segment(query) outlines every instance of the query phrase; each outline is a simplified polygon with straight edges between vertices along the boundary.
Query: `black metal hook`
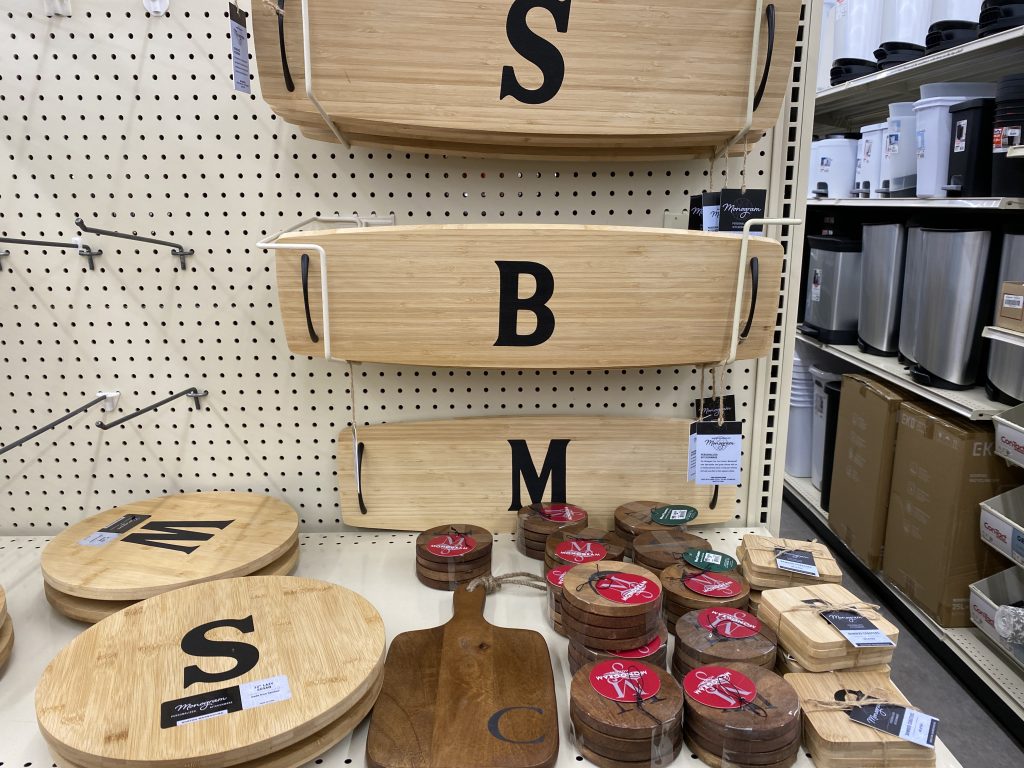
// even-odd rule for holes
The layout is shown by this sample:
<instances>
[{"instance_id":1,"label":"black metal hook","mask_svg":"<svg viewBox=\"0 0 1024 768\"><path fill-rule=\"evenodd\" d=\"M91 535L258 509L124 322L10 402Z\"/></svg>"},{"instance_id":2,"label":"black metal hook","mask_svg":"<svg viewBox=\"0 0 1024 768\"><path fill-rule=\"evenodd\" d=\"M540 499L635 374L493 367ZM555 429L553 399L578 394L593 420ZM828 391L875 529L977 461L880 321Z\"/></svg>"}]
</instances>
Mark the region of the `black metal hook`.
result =
<instances>
[{"instance_id":1,"label":"black metal hook","mask_svg":"<svg viewBox=\"0 0 1024 768\"><path fill-rule=\"evenodd\" d=\"M6 243L20 245L30 245L49 248L55 248L63 250L74 250L87 259L89 270L95 270L94 257L103 254L102 250L94 250L84 243L65 243L14 238L0 238L0 243Z\"/></svg>"},{"instance_id":2,"label":"black metal hook","mask_svg":"<svg viewBox=\"0 0 1024 768\"><path fill-rule=\"evenodd\" d=\"M182 271L186 268L186 257L194 255L194 250L185 248L183 245L169 241L146 237L135 234L122 233L114 231L88 227L80 216L74 220L77 227L82 231L88 233L160 245L172 248L171 254L179 259Z\"/></svg>"},{"instance_id":3,"label":"black metal hook","mask_svg":"<svg viewBox=\"0 0 1024 768\"><path fill-rule=\"evenodd\" d=\"M0 454L3 454L23 444L32 440L39 435L56 427L99 403L107 400L116 397L116 393L100 393L97 397L57 419L25 436L7 445L0 447Z\"/></svg>"},{"instance_id":4,"label":"black metal hook","mask_svg":"<svg viewBox=\"0 0 1024 768\"><path fill-rule=\"evenodd\" d=\"M160 407L181 397L186 396L193 399L193 406L196 411L200 409L199 398L208 395L207 391L200 391L193 386L187 389L166 398L150 406L137 410L118 419L112 422L106 423L97 421L96 425L99 429L106 430L124 423L141 415L147 412L155 410Z\"/></svg>"}]
</instances>

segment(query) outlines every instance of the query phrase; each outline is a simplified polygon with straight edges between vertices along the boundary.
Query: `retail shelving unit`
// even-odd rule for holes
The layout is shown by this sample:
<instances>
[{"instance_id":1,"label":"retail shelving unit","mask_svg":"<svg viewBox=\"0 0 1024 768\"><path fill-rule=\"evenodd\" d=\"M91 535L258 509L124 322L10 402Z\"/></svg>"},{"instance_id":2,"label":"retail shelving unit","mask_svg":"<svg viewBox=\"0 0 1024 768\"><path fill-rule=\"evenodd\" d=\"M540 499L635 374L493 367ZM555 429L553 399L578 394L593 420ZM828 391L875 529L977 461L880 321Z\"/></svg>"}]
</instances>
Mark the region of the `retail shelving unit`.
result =
<instances>
[{"instance_id":1,"label":"retail shelving unit","mask_svg":"<svg viewBox=\"0 0 1024 768\"><path fill-rule=\"evenodd\" d=\"M942 209L991 210L1024 210L1024 198L991 197L987 198L953 198L933 198L929 199L917 198L854 199L826 198L807 201L809 207L837 207L897 209Z\"/></svg>"},{"instance_id":2,"label":"retail shelving unit","mask_svg":"<svg viewBox=\"0 0 1024 768\"><path fill-rule=\"evenodd\" d=\"M1024 332L1018 332L994 326L988 326L982 332L983 337L1020 347L1024 347Z\"/></svg>"}]
</instances>

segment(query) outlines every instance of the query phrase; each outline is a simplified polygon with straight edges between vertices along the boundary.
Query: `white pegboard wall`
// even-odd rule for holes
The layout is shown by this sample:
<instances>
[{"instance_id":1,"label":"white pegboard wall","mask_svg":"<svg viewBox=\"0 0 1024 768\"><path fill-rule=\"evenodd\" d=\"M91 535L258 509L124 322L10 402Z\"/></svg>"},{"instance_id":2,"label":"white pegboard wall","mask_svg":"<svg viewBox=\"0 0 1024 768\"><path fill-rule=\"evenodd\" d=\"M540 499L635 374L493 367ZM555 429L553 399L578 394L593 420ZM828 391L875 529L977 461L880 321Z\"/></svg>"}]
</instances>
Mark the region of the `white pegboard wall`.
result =
<instances>
[{"instance_id":1,"label":"white pegboard wall","mask_svg":"<svg viewBox=\"0 0 1024 768\"><path fill-rule=\"evenodd\" d=\"M0 131L4 144L0 189L0 230L7 236L64 241L79 234L73 220L79 215L91 226L177 241L196 251L183 272L169 249L85 234L85 243L103 250L92 272L75 252L14 245L0 263L0 444L7 443L94 397L98 390L121 390L119 412L105 416L96 408L0 457L0 532L46 532L134 498L191 490L250 490L282 496L299 510L306 531L340 528L335 437L351 421L348 375L345 365L290 356L280 330L271 255L253 247L255 240L315 214L395 215L398 223L495 222L590 223L661 226L664 211L685 211L689 194L740 182L742 161L697 161L589 164L477 159L356 149L309 141L274 116L258 95L258 77L252 98L232 93L227 10L194 0L175 0L166 17L149 18L140 4L102 0L73 4L74 17L48 19L38 10L1 0L6 45L0 48ZM699 379L693 367L597 371L467 371L367 365L356 367L357 420L360 424L411 419L560 412L663 416L690 414ZM186 398L104 433L92 426L154 402L191 385L210 391L197 413ZM740 418L750 419L757 394L755 366L739 362L731 368L726 391L736 394ZM746 163L750 185L768 185L770 137L754 147ZM745 488L735 518L747 520Z\"/></svg>"}]
</instances>

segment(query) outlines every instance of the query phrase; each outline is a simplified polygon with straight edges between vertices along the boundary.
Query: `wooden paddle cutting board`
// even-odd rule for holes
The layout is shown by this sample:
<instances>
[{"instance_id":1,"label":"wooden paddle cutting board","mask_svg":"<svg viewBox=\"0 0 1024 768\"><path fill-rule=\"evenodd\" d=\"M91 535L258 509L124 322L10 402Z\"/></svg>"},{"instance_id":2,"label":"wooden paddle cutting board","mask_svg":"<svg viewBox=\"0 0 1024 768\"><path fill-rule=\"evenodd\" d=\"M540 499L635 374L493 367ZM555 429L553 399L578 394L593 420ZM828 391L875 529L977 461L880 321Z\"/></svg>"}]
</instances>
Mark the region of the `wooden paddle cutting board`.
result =
<instances>
[{"instance_id":1,"label":"wooden paddle cutting board","mask_svg":"<svg viewBox=\"0 0 1024 768\"><path fill-rule=\"evenodd\" d=\"M710 509L715 487L689 483L686 479L689 420L600 417L542 417L503 417L385 424L360 427L357 434L364 448L361 466L363 513L358 500L351 429L344 430L339 438L339 487L344 521L351 526L418 531L451 521L453 511L492 531L513 532L520 508L533 502L567 500L587 510L591 526L611 527L613 512L625 499L653 493L697 507L701 523L717 523L734 519L736 487L720 486L716 508Z\"/></svg>"},{"instance_id":2,"label":"wooden paddle cutting board","mask_svg":"<svg viewBox=\"0 0 1024 768\"><path fill-rule=\"evenodd\" d=\"M212 579L246 575L277 561L297 543L298 515L288 504L268 496L248 493L216 492L170 495L132 503L94 515L66 529L48 544L40 558L44 581L61 594L106 601L142 600L177 587Z\"/></svg>"},{"instance_id":3,"label":"wooden paddle cutting board","mask_svg":"<svg viewBox=\"0 0 1024 768\"><path fill-rule=\"evenodd\" d=\"M592 368L723 361L729 356L739 266L740 238L734 235L667 229L587 225L420 225L295 232L279 237L281 244L315 243L327 251L331 357L353 361L433 366L516 368ZM320 263L315 250L310 253L305 292L301 253L278 249L276 258L279 302L289 349L296 354L324 357ZM738 359L756 358L769 353L775 328L783 252L780 243L760 236L750 240L749 256L758 258L758 292L750 335L738 345ZM745 268L740 331L747 321L751 299L751 276Z\"/></svg>"},{"instance_id":4,"label":"wooden paddle cutting board","mask_svg":"<svg viewBox=\"0 0 1024 768\"><path fill-rule=\"evenodd\" d=\"M558 754L559 739L554 684L548 648L542 636L534 631L494 627L483 618L484 589L469 592L460 587L453 596L454 614L450 621L439 627L402 633L393 640L385 663L383 688L372 714L367 739L367 763L375 768L542 768L554 765Z\"/></svg>"}]
</instances>

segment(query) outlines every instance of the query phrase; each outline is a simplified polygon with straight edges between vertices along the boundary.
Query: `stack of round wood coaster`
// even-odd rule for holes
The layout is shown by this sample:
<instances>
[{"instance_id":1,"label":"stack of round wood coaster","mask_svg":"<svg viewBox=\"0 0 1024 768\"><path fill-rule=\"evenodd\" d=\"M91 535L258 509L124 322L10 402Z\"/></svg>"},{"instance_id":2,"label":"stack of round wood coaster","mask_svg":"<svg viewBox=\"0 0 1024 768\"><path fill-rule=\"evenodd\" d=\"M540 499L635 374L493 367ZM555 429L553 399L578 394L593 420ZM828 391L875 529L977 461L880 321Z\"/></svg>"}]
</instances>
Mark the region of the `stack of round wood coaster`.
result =
<instances>
[{"instance_id":1,"label":"stack of round wood coaster","mask_svg":"<svg viewBox=\"0 0 1024 768\"><path fill-rule=\"evenodd\" d=\"M435 527L421 533L416 539L416 574L419 581L429 588L452 591L461 583L465 583L480 576L491 575L492 536L487 530L479 526L468 524L450 524Z\"/></svg>"},{"instance_id":2,"label":"stack of round wood coaster","mask_svg":"<svg viewBox=\"0 0 1024 768\"><path fill-rule=\"evenodd\" d=\"M675 641L672 668L673 674L680 680L692 669L715 664L728 666L736 661L772 669L776 662L777 641L775 633L752 614L736 608L707 608L702 610L690 612L679 619L674 628Z\"/></svg>"},{"instance_id":3,"label":"stack of round wood coaster","mask_svg":"<svg viewBox=\"0 0 1024 768\"><path fill-rule=\"evenodd\" d=\"M750 611L756 614L761 602L762 591L757 589L751 588L749 594Z\"/></svg>"},{"instance_id":4,"label":"stack of round wood coaster","mask_svg":"<svg viewBox=\"0 0 1024 768\"><path fill-rule=\"evenodd\" d=\"M579 751L585 758L604 768L669 766L681 750L683 696L679 685L665 670L636 661L606 660L583 665L573 676L570 691L570 717Z\"/></svg>"},{"instance_id":5,"label":"stack of round wood coaster","mask_svg":"<svg viewBox=\"0 0 1024 768\"><path fill-rule=\"evenodd\" d=\"M0 670L2 670L8 661L12 652L14 641L14 634L13 623L7 611L6 600L6 595L3 587L0 587Z\"/></svg>"},{"instance_id":6,"label":"stack of round wood coaster","mask_svg":"<svg viewBox=\"0 0 1024 768\"><path fill-rule=\"evenodd\" d=\"M575 566L565 574L562 596L562 624L569 638L581 646L608 651L633 649L645 645L657 637L661 624L662 588L657 576L641 566L613 561L600 561L596 563Z\"/></svg>"},{"instance_id":7,"label":"stack of round wood coaster","mask_svg":"<svg viewBox=\"0 0 1024 768\"><path fill-rule=\"evenodd\" d=\"M879 647L856 647L840 633L838 629L822 617L821 610L853 611L867 619L895 644L898 639L898 629L878 613L874 607L859 600L854 594L836 584L768 590L763 593L758 617L778 634L780 647L798 664L811 673L889 664L896 645Z\"/></svg>"},{"instance_id":8,"label":"stack of round wood coaster","mask_svg":"<svg viewBox=\"0 0 1024 768\"><path fill-rule=\"evenodd\" d=\"M545 560L547 538L552 534L561 531L579 530L587 526L588 514L585 510L575 505L564 503L535 503L520 510L517 520L516 539L517 549L523 554L534 559Z\"/></svg>"},{"instance_id":9,"label":"stack of round wood coaster","mask_svg":"<svg viewBox=\"0 0 1024 768\"><path fill-rule=\"evenodd\" d=\"M166 766L296 766L312 760L349 734L374 706L383 678L386 638L382 620L372 605L358 594L328 582L285 576L266 576L210 581L161 594L104 619L78 636L48 664L36 689L35 705L39 728L58 764L86 768Z\"/></svg>"},{"instance_id":10,"label":"stack of round wood coaster","mask_svg":"<svg viewBox=\"0 0 1024 768\"><path fill-rule=\"evenodd\" d=\"M682 562L684 553L692 549L711 550L711 545L707 540L692 533L676 529L650 531L639 534L633 539L633 561L658 573L670 566Z\"/></svg>"},{"instance_id":11,"label":"stack of round wood coaster","mask_svg":"<svg viewBox=\"0 0 1024 768\"><path fill-rule=\"evenodd\" d=\"M801 743L801 709L796 691L782 678L771 671L751 664L734 663L729 665L710 665L690 671L683 680L685 702L684 735L686 744L698 758L714 768L784 768L795 762Z\"/></svg>"},{"instance_id":12,"label":"stack of round wood coaster","mask_svg":"<svg viewBox=\"0 0 1024 768\"><path fill-rule=\"evenodd\" d=\"M567 652L570 669L573 674L581 667L589 663L608 660L633 660L664 669L667 665L668 635L668 627L663 623L659 626L658 633L655 639L637 648L620 651L607 651L590 648L570 640Z\"/></svg>"},{"instance_id":13,"label":"stack of round wood coaster","mask_svg":"<svg viewBox=\"0 0 1024 768\"><path fill-rule=\"evenodd\" d=\"M671 524L657 522L652 516L653 510L666 508L671 506L663 502L651 501L634 501L619 506L614 513L615 532L621 536L626 545L626 555L632 558L632 541L638 535L652 531L678 530L684 528L688 519L696 518L696 510L682 505L672 506L672 509L689 510L689 513L668 513L658 518L667 521Z\"/></svg>"},{"instance_id":14,"label":"stack of round wood coaster","mask_svg":"<svg viewBox=\"0 0 1024 768\"><path fill-rule=\"evenodd\" d=\"M842 583L842 572L829 549L825 545L815 542L776 538L747 534L737 552L742 572L752 589L761 590L827 583ZM777 552L798 551L811 553L819 575L815 576L779 568L776 560Z\"/></svg>"},{"instance_id":15,"label":"stack of round wood coaster","mask_svg":"<svg viewBox=\"0 0 1024 768\"><path fill-rule=\"evenodd\" d=\"M215 492L172 495L140 501L96 514L68 528L52 540L43 551L41 561L45 596L54 608L71 619L93 623L136 602L190 584L244 575L273 575L293 573L299 559L298 515L288 504L270 497L251 493Z\"/></svg>"},{"instance_id":16,"label":"stack of round wood coaster","mask_svg":"<svg viewBox=\"0 0 1024 768\"><path fill-rule=\"evenodd\" d=\"M547 571L546 577L548 592L548 616L555 631L566 637L566 633L562 622L562 587L566 573L575 566L571 565L561 565Z\"/></svg>"},{"instance_id":17,"label":"stack of round wood coaster","mask_svg":"<svg viewBox=\"0 0 1024 768\"><path fill-rule=\"evenodd\" d=\"M849 704L859 702L869 706L872 699L911 707L910 703L884 673L859 671L813 674L790 674L785 677L799 695L804 714L803 744L813 755L814 765L818 768L861 768L930 768L935 765L935 750L924 747L852 720L845 709L836 708L836 703Z\"/></svg>"},{"instance_id":18,"label":"stack of round wood coaster","mask_svg":"<svg viewBox=\"0 0 1024 768\"><path fill-rule=\"evenodd\" d=\"M685 613L710 607L733 608L747 608L749 588L745 580L735 571L721 572L703 571L684 562L670 566L661 572L661 578L664 590L664 611L666 620L671 629Z\"/></svg>"},{"instance_id":19,"label":"stack of round wood coaster","mask_svg":"<svg viewBox=\"0 0 1024 768\"><path fill-rule=\"evenodd\" d=\"M604 560L622 561L624 556L625 548L621 538L610 532L588 527L569 531L557 531L549 536L546 543L545 556L546 570L569 564L575 565Z\"/></svg>"}]
</instances>

